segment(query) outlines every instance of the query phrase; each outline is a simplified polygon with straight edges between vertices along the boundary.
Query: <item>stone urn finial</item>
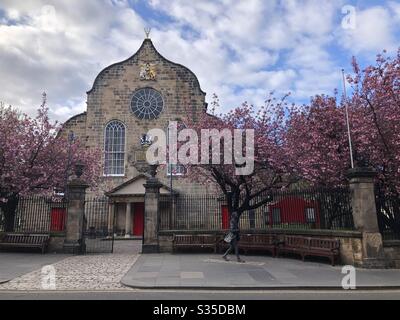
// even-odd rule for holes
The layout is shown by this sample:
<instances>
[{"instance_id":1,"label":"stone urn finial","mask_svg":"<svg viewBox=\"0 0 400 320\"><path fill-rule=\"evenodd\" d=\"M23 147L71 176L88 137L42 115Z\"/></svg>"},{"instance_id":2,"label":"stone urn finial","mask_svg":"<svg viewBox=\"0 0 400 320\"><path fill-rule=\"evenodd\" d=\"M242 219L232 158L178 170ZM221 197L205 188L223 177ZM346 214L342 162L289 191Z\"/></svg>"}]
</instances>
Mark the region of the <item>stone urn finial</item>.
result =
<instances>
[{"instance_id":1,"label":"stone urn finial","mask_svg":"<svg viewBox=\"0 0 400 320\"><path fill-rule=\"evenodd\" d=\"M154 163L156 164L151 164L149 167L149 173L152 178L155 178L157 173L157 169L159 165L158 163Z\"/></svg>"},{"instance_id":2,"label":"stone urn finial","mask_svg":"<svg viewBox=\"0 0 400 320\"><path fill-rule=\"evenodd\" d=\"M84 168L84 164L80 162L78 162L77 164L76 162L75 168L75 172L77 179L80 179L83 173Z\"/></svg>"}]
</instances>

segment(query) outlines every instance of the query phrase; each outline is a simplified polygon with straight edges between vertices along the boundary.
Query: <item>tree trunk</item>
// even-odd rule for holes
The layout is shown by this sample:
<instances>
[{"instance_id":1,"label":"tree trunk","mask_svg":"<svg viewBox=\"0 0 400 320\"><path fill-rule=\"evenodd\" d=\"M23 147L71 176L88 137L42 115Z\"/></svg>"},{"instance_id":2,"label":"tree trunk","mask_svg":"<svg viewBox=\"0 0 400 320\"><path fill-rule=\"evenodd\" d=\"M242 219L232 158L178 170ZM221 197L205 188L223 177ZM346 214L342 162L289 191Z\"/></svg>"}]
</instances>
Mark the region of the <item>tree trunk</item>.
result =
<instances>
[{"instance_id":1,"label":"tree trunk","mask_svg":"<svg viewBox=\"0 0 400 320\"><path fill-rule=\"evenodd\" d=\"M7 199L8 201L5 203L1 205L1 209L4 215L5 222L4 227L6 232L13 232L14 230L14 224L16 212L18 204L18 196L14 196Z\"/></svg>"},{"instance_id":2,"label":"tree trunk","mask_svg":"<svg viewBox=\"0 0 400 320\"><path fill-rule=\"evenodd\" d=\"M239 210L238 203L236 197L240 197L240 194L230 193L226 195L229 217L229 230L232 232L240 232L240 224L239 226L240 217L243 212ZM236 211L236 215L232 214Z\"/></svg>"},{"instance_id":3,"label":"tree trunk","mask_svg":"<svg viewBox=\"0 0 400 320\"><path fill-rule=\"evenodd\" d=\"M229 216L230 224L229 228L231 232L240 232L240 222L239 224L241 213L243 212L239 212L237 209L237 208L232 207L232 211L230 213L229 211Z\"/></svg>"}]
</instances>

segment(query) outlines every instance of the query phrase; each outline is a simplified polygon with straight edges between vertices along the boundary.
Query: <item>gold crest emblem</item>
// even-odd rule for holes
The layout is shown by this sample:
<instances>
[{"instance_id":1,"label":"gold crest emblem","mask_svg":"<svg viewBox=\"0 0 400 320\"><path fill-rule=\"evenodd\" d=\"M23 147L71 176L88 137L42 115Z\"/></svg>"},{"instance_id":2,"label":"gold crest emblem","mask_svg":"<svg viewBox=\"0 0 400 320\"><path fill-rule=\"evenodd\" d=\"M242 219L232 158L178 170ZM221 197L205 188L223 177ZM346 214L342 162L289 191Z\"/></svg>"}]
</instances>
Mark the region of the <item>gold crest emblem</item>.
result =
<instances>
[{"instance_id":1,"label":"gold crest emblem","mask_svg":"<svg viewBox=\"0 0 400 320\"><path fill-rule=\"evenodd\" d=\"M156 74L155 65L148 63L144 63L146 64L141 65L140 74L140 79L143 80L152 80L152 81L156 80Z\"/></svg>"}]
</instances>

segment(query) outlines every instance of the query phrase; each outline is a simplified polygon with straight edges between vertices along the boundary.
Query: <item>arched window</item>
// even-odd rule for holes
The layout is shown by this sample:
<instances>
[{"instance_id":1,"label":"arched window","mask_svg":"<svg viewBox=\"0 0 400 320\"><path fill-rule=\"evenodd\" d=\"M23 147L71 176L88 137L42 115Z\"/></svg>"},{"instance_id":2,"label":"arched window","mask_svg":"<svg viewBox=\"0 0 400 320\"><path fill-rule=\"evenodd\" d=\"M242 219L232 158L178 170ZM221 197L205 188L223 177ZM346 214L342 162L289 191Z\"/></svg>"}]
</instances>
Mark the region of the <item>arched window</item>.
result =
<instances>
[{"instance_id":1,"label":"arched window","mask_svg":"<svg viewBox=\"0 0 400 320\"><path fill-rule=\"evenodd\" d=\"M119 121L115 120L107 124L105 131L105 139L104 143L105 149L105 165L104 174L108 176L115 176L124 175L125 167L125 127L123 123Z\"/></svg>"}]
</instances>

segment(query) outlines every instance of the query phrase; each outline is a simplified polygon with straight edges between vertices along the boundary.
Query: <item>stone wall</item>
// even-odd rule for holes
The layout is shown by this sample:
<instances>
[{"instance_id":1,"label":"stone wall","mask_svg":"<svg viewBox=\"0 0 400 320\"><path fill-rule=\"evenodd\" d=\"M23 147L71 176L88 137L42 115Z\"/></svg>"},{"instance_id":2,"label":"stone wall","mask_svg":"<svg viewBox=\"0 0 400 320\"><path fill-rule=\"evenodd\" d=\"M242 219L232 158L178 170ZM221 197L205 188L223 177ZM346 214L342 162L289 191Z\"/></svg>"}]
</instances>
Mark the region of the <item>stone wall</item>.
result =
<instances>
[{"instance_id":1,"label":"stone wall","mask_svg":"<svg viewBox=\"0 0 400 320\"><path fill-rule=\"evenodd\" d=\"M302 231L294 230L270 230L253 232L258 234L265 233L275 234L279 237L285 234L298 235L313 237L335 239L340 240L340 263L344 265L353 265L358 267L362 265L362 235L360 232L352 231L340 231L318 230L306 230ZM172 243L174 232L159 232L159 240L160 252L172 252ZM222 232L215 232L213 233L201 231L180 231L179 234L217 234L222 238L225 234ZM243 234L248 232L242 231Z\"/></svg>"},{"instance_id":2,"label":"stone wall","mask_svg":"<svg viewBox=\"0 0 400 320\"><path fill-rule=\"evenodd\" d=\"M60 133L61 134L63 138L67 138L69 133L72 129L76 138L83 144L85 144L87 136L86 135L86 112L85 112L81 114L79 114L71 118L64 124L62 129Z\"/></svg>"},{"instance_id":3,"label":"stone wall","mask_svg":"<svg viewBox=\"0 0 400 320\"><path fill-rule=\"evenodd\" d=\"M64 253L63 248L65 237L65 233L60 233L58 234L50 234L50 239L47 251L47 253Z\"/></svg>"},{"instance_id":4,"label":"stone wall","mask_svg":"<svg viewBox=\"0 0 400 320\"><path fill-rule=\"evenodd\" d=\"M340 259L342 264L347 265L352 265L358 267L362 267L362 237L360 234L359 237L338 237L340 240Z\"/></svg>"},{"instance_id":5,"label":"stone wall","mask_svg":"<svg viewBox=\"0 0 400 320\"><path fill-rule=\"evenodd\" d=\"M393 240L391 241L384 241L384 250L386 259L389 263L389 267L396 268L400 268L400 240Z\"/></svg>"}]
</instances>

